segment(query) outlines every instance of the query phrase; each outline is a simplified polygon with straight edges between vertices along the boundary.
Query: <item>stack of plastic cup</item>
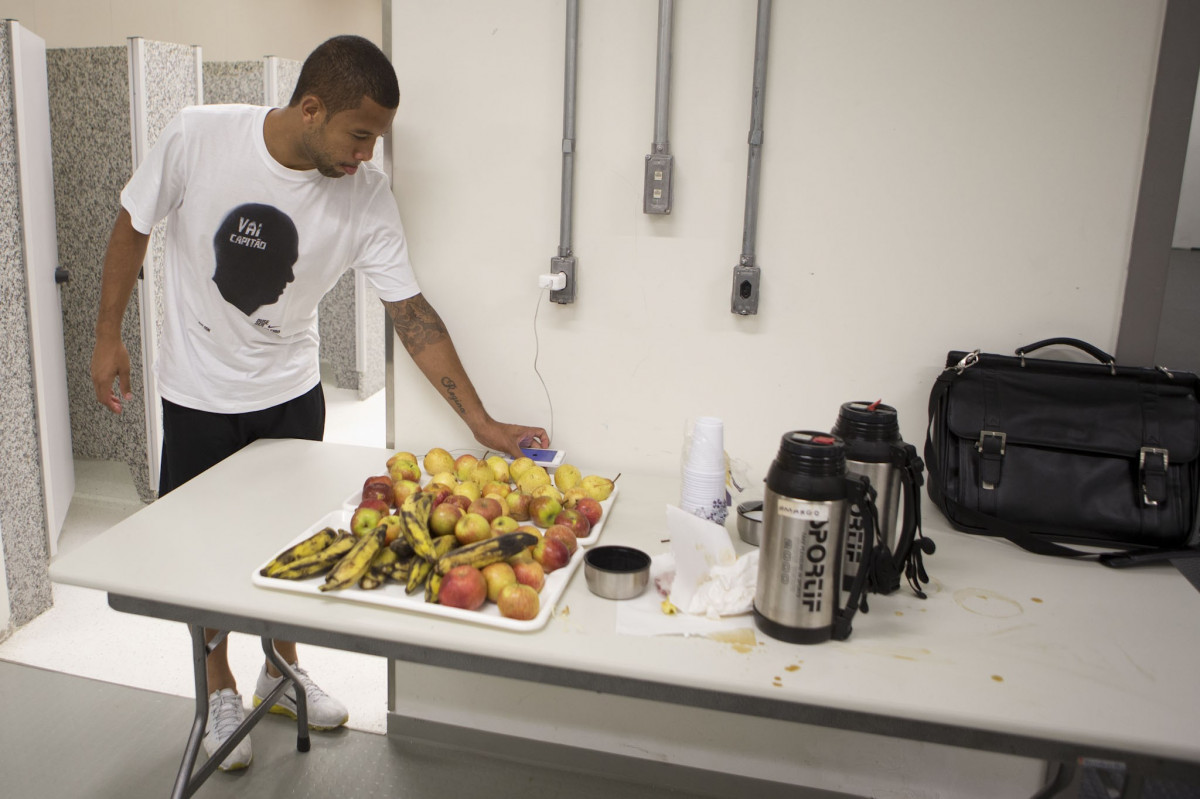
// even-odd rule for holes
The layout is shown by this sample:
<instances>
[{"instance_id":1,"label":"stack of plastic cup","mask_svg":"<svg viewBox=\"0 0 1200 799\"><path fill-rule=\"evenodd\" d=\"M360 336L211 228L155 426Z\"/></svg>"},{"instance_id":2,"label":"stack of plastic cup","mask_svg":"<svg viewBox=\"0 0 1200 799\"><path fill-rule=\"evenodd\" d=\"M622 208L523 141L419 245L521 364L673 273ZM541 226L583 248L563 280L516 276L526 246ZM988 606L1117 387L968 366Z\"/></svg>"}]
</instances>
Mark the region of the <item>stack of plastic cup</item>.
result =
<instances>
[{"instance_id":1,"label":"stack of plastic cup","mask_svg":"<svg viewBox=\"0 0 1200 799\"><path fill-rule=\"evenodd\" d=\"M720 419L712 417L701 417L694 420L686 437L681 482L681 510L722 525L727 517L728 503L726 488L726 467L723 440L723 424Z\"/></svg>"}]
</instances>

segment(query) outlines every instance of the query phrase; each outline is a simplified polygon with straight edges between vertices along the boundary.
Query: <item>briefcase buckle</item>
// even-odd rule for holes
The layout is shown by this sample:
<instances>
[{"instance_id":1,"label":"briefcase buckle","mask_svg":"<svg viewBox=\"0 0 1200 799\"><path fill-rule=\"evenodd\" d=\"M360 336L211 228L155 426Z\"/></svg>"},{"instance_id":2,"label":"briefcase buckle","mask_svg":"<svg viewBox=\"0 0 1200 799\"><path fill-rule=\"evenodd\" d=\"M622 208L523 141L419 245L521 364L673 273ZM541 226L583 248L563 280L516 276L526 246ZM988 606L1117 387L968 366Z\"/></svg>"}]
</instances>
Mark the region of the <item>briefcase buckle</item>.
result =
<instances>
[{"instance_id":1,"label":"briefcase buckle","mask_svg":"<svg viewBox=\"0 0 1200 799\"><path fill-rule=\"evenodd\" d=\"M975 446L980 455L979 472L981 487L985 490L990 491L995 489L1000 480L1001 463L1006 451L1006 433L999 431L982 430Z\"/></svg>"},{"instance_id":2,"label":"briefcase buckle","mask_svg":"<svg viewBox=\"0 0 1200 799\"><path fill-rule=\"evenodd\" d=\"M1147 485L1147 460L1149 455L1151 461L1149 469L1150 473L1160 478L1157 495L1165 497L1165 476L1168 470L1169 462L1169 454L1167 449L1154 447L1142 447L1139 452L1139 473L1141 477L1141 483L1143 498L1143 504L1148 507L1156 507L1159 503L1159 498L1150 498L1150 492ZM1156 462L1155 458L1161 458L1161 463Z\"/></svg>"}]
</instances>

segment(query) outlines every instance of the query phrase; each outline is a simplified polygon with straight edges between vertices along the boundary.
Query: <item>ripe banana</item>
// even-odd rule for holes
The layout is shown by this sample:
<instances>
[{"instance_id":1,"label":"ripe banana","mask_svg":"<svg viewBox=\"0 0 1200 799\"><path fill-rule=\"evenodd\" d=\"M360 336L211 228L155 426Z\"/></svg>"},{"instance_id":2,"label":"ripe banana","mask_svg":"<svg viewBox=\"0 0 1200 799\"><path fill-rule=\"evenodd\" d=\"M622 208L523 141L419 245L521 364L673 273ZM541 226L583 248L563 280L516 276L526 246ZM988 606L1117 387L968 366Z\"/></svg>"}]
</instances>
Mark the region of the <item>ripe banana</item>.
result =
<instances>
[{"instance_id":1,"label":"ripe banana","mask_svg":"<svg viewBox=\"0 0 1200 799\"><path fill-rule=\"evenodd\" d=\"M537 537L529 533L519 532L512 532L454 549L438 558L436 568L437 572L444 575L457 565L469 565L481 568L491 563L504 560L537 543Z\"/></svg>"},{"instance_id":2,"label":"ripe banana","mask_svg":"<svg viewBox=\"0 0 1200 799\"><path fill-rule=\"evenodd\" d=\"M331 544L337 537L337 532L331 527L327 527L280 553L259 572L264 576L269 576L270 571L281 571L290 563L316 554Z\"/></svg>"},{"instance_id":3,"label":"ripe banana","mask_svg":"<svg viewBox=\"0 0 1200 799\"><path fill-rule=\"evenodd\" d=\"M299 580L319 575L333 568L355 545L359 539L352 534L340 530L338 537L330 544L319 552L306 558L298 559L277 568L269 568L265 570L265 576L280 579Z\"/></svg>"},{"instance_id":4,"label":"ripe banana","mask_svg":"<svg viewBox=\"0 0 1200 799\"><path fill-rule=\"evenodd\" d=\"M406 497L399 510L402 534L417 555L429 561L436 560L430 536L428 523L433 501L432 494L420 491Z\"/></svg>"},{"instance_id":5,"label":"ripe banana","mask_svg":"<svg viewBox=\"0 0 1200 799\"><path fill-rule=\"evenodd\" d=\"M427 578L424 598L426 603L437 604L442 576L435 571Z\"/></svg>"},{"instance_id":6,"label":"ripe banana","mask_svg":"<svg viewBox=\"0 0 1200 799\"><path fill-rule=\"evenodd\" d=\"M370 566L373 558L384 545L386 527L381 525L359 539L352 548L336 565L327 577L326 582L317 587L323 592L342 589L356 584Z\"/></svg>"},{"instance_id":7,"label":"ripe banana","mask_svg":"<svg viewBox=\"0 0 1200 799\"><path fill-rule=\"evenodd\" d=\"M409 571L406 583L406 592L411 595L421 588L428 579L433 570L433 562L420 558L415 558Z\"/></svg>"}]
</instances>

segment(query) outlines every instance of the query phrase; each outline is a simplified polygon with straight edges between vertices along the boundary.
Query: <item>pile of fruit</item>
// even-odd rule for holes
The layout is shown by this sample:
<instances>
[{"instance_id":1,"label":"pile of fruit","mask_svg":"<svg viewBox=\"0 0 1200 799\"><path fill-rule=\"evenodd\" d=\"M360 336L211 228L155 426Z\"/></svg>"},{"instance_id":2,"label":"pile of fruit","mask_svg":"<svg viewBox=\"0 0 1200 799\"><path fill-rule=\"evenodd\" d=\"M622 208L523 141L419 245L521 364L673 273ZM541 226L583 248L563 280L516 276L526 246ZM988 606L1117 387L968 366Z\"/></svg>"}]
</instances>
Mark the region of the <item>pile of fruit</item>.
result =
<instances>
[{"instance_id":1,"label":"pile of fruit","mask_svg":"<svg viewBox=\"0 0 1200 799\"><path fill-rule=\"evenodd\" d=\"M505 619L528 620L537 617L545 575L569 564L581 538L586 539L604 515L601 503L613 493L614 481L597 475L583 476L577 467L564 463L551 474L526 456L510 461L500 456L478 458L468 453L455 459L446 449L433 448L420 461L411 452L397 452L386 461L387 473L367 477L349 523L350 531L325 528L280 553L259 572L265 577L298 581L324 575L320 590L377 589L389 581L402 584L410 595L423 591L425 601L475 611L491 600Z\"/></svg>"}]
</instances>

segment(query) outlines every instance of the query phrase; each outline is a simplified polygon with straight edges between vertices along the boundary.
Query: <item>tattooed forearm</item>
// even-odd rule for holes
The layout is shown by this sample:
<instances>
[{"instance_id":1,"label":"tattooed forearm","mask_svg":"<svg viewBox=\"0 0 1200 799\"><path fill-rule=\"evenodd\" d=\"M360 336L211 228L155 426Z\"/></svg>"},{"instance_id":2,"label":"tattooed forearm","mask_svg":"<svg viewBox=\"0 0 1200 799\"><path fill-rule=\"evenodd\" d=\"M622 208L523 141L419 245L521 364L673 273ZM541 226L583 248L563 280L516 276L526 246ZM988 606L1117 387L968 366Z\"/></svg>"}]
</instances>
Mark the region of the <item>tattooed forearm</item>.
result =
<instances>
[{"instance_id":1,"label":"tattooed forearm","mask_svg":"<svg viewBox=\"0 0 1200 799\"><path fill-rule=\"evenodd\" d=\"M457 385L454 380L449 377L443 377L440 382L445 390L447 398L455 407L461 415L466 416L466 409L457 395L456 391Z\"/></svg>"},{"instance_id":2,"label":"tattooed forearm","mask_svg":"<svg viewBox=\"0 0 1200 799\"><path fill-rule=\"evenodd\" d=\"M421 294L398 302L383 302L397 334L411 357L415 357L426 347L448 338L448 331L437 313Z\"/></svg>"}]
</instances>

